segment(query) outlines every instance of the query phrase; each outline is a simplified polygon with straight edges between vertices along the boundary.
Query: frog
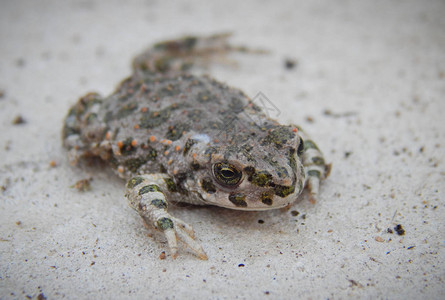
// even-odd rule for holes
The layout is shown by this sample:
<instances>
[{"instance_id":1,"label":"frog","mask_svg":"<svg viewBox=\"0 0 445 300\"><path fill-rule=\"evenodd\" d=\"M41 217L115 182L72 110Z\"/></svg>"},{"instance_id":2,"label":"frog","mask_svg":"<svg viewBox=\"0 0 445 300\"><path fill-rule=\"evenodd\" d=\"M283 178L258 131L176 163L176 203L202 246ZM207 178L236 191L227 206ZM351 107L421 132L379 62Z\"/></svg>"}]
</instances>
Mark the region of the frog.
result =
<instances>
[{"instance_id":1,"label":"frog","mask_svg":"<svg viewBox=\"0 0 445 300\"><path fill-rule=\"evenodd\" d=\"M179 241L200 259L207 260L207 256L190 225L170 214L168 208L173 203L185 203L197 205L212 205L236 210L259 211L288 207L298 199L303 190L307 188L310 199L314 202L318 197L321 183L329 174L332 165L326 163L322 153L316 144L299 126L282 124L266 115L259 105L239 89L233 88L207 75L196 75L193 70L206 65L234 51L248 52L247 47L230 45L229 34L215 34L208 36L187 36L157 43L133 58L131 75L122 81L111 95L104 97L97 93L91 92L82 97L70 108L64 121L62 133L63 145L67 150L70 163L75 166L82 160L94 158L103 161L120 177L126 180L125 196L129 204L141 217L145 225L156 229L163 233L168 245L170 256L175 259L180 249Z\"/></svg>"}]
</instances>

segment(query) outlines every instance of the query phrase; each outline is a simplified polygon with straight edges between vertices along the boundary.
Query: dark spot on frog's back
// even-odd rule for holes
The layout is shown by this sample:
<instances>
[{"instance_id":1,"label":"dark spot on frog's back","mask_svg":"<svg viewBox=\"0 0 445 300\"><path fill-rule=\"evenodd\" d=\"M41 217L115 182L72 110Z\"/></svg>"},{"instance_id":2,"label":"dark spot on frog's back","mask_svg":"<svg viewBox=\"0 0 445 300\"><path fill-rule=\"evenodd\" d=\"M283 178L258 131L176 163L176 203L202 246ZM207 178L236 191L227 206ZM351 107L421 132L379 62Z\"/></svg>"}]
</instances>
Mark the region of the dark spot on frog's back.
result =
<instances>
[{"instance_id":1,"label":"dark spot on frog's back","mask_svg":"<svg viewBox=\"0 0 445 300\"><path fill-rule=\"evenodd\" d=\"M132 178L129 182L128 181L127 188L131 189L136 186L143 182L145 180L141 177L136 177Z\"/></svg>"},{"instance_id":2,"label":"dark spot on frog's back","mask_svg":"<svg viewBox=\"0 0 445 300\"><path fill-rule=\"evenodd\" d=\"M291 139L295 137L295 133L288 127L283 126L279 126L278 128L272 130L263 140L262 145L264 145L273 144L276 148L280 149L281 148Z\"/></svg>"},{"instance_id":3,"label":"dark spot on frog's back","mask_svg":"<svg viewBox=\"0 0 445 300\"><path fill-rule=\"evenodd\" d=\"M274 186L272 175L267 171L258 171L248 177L248 180L252 182L254 184L261 187L270 186Z\"/></svg>"},{"instance_id":4,"label":"dark spot on frog's back","mask_svg":"<svg viewBox=\"0 0 445 300\"><path fill-rule=\"evenodd\" d=\"M168 130L166 134L166 138L170 140L175 141L181 138L184 132L188 131L190 129L190 125L186 123L178 123L172 126L169 126Z\"/></svg>"},{"instance_id":5,"label":"dark spot on frog's back","mask_svg":"<svg viewBox=\"0 0 445 300\"><path fill-rule=\"evenodd\" d=\"M289 186L278 185L274 187L274 193L278 196L284 198L295 192L295 182L293 185Z\"/></svg>"},{"instance_id":6,"label":"dark spot on frog's back","mask_svg":"<svg viewBox=\"0 0 445 300\"><path fill-rule=\"evenodd\" d=\"M136 173L139 168L143 165L149 161L154 161L157 156L157 151L150 147L146 151L147 154L141 157L137 157L128 159L124 162L124 166L130 170L131 172Z\"/></svg>"},{"instance_id":7,"label":"dark spot on frog's back","mask_svg":"<svg viewBox=\"0 0 445 300\"><path fill-rule=\"evenodd\" d=\"M210 194L212 194L216 192L216 188L213 183L210 179L203 179L201 182L201 186L204 191Z\"/></svg>"},{"instance_id":8,"label":"dark spot on frog's back","mask_svg":"<svg viewBox=\"0 0 445 300\"><path fill-rule=\"evenodd\" d=\"M231 201L235 206L240 207L247 207L247 203L245 200L245 195L241 193L231 193L229 196L229 201Z\"/></svg>"},{"instance_id":9,"label":"dark spot on frog's back","mask_svg":"<svg viewBox=\"0 0 445 300\"><path fill-rule=\"evenodd\" d=\"M194 139L187 139L187 140L184 147L183 154L184 155L185 155L190 151L191 147L197 143L198 141Z\"/></svg>"},{"instance_id":10,"label":"dark spot on frog's back","mask_svg":"<svg viewBox=\"0 0 445 300\"><path fill-rule=\"evenodd\" d=\"M248 166L244 168L245 173L249 176L252 176L255 172L255 168L251 166ZM251 180L250 178L249 180Z\"/></svg>"},{"instance_id":11,"label":"dark spot on frog's back","mask_svg":"<svg viewBox=\"0 0 445 300\"><path fill-rule=\"evenodd\" d=\"M270 192L263 192L261 195L261 199L262 203L263 203L270 206L273 204L273 194Z\"/></svg>"},{"instance_id":12,"label":"dark spot on frog's back","mask_svg":"<svg viewBox=\"0 0 445 300\"><path fill-rule=\"evenodd\" d=\"M159 187L160 186L158 186L154 184L150 184L150 185L145 186L140 189L139 191L139 195L140 195L153 192L159 192L161 191Z\"/></svg>"}]
</instances>

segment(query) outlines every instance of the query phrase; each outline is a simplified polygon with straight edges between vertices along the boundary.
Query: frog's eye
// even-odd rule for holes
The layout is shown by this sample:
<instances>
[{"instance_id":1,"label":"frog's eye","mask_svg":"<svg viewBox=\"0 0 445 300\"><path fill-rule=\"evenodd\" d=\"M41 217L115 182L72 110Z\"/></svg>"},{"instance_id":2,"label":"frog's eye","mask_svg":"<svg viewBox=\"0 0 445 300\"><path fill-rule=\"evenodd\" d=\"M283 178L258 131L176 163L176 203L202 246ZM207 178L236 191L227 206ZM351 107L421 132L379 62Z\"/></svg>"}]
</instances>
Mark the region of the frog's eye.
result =
<instances>
[{"instance_id":1,"label":"frog's eye","mask_svg":"<svg viewBox=\"0 0 445 300\"><path fill-rule=\"evenodd\" d=\"M216 179L218 183L225 186L232 187L236 186L241 180L242 176L242 172L236 168L236 167L229 163L223 162L219 163L216 163L213 167L213 172Z\"/></svg>"},{"instance_id":2,"label":"frog's eye","mask_svg":"<svg viewBox=\"0 0 445 300\"><path fill-rule=\"evenodd\" d=\"M303 154L305 146L304 147L304 142L302 138L300 138L300 143L297 150L297 155L300 156Z\"/></svg>"}]
</instances>

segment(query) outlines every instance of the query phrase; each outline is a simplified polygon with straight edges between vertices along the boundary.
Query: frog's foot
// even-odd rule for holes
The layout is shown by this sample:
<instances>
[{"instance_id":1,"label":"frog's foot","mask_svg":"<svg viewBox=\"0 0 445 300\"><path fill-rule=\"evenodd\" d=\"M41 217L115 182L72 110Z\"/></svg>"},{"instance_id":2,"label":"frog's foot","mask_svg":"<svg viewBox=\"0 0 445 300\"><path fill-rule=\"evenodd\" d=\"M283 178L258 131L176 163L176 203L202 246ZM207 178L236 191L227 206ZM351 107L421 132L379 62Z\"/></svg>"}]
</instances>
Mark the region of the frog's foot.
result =
<instances>
[{"instance_id":1,"label":"frog's foot","mask_svg":"<svg viewBox=\"0 0 445 300\"><path fill-rule=\"evenodd\" d=\"M155 227L163 231L167 239L171 253L171 256L176 259L177 255L177 240L179 239L182 241L195 252L200 259L207 260L208 258L201 246L194 238L194 233L192 227L181 220L170 216L165 216L158 219L156 223Z\"/></svg>"},{"instance_id":2,"label":"frog's foot","mask_svg":"<svg viewBox=\"0 0 445 300\"><path fill-rule=\"evenodd\" d=\"M310 202L314 203L317 201L319 192L320 181L328 177L331 169L331 164L326 164L323 155L315 143L303 132L299 130L299 135L302 137L304 145L303 161L303 165L305 169L307 176L307 181L306 185L309 191L309 198Z\"/></svg>"},{"instance_id":3,"label":"frog's foot","mask_svg":"<svg viewBox=\"0 0 445 300\"><path fill-rule=\"evenodd\" d=\"M185 71L196 65L203 67L208 66L211 61L218 61L223 63L227 63L226 54L230 52L236 52L265 53L268 51L247 48L242 46L233 46L228 43L228 38L232 35L229 33L223 33L205 37L187 36L180 39L160 42L136 57L133 62L133 68L135 72L139 71L144 72L160 72L164 73Z\"/></svg>"},{"instance_id":4,"label":"frog's foot","mask_svg":"<svg viewBox=\"0 0 445 300\"><path fill-rule=\"evenodd\" d=\"M207 260L207 256L199 243L194 238L194 233L192 227L181 220L170 215L167 211L167 202L164 194L161 189L165 184L165 175L156 174L151 175L137 176L129 180L127 184L127 189L126 196L131 207L136 210L146 223L163 232L168 242L172 258L177 258L178 244L178 239L182 241L193 250L196 255L201 259Z\"/></svg>"}]
</instances>

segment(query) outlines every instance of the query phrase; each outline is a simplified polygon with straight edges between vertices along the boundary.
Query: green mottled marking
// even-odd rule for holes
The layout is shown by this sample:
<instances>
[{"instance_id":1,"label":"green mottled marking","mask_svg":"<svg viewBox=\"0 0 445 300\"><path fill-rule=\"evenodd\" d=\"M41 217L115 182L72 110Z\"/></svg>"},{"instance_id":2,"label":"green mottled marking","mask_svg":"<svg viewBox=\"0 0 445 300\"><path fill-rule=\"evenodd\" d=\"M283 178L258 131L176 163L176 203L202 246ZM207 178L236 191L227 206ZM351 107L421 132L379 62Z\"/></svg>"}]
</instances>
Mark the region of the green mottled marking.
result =
<instances>
[{"instance_id":1,"label":"green mottled marking","mask_svg":"<svg viewBox=\"0 0 445 300\"><path fill-rule=\"evenodd\" d=\"M151 192L161 192L160 187L154 184L150 184L150 185L145 186L140 189L139 191L139 195L145 194Z\"/></svg>"},{"instance_id":2,"label":"green mottled marking","mask_svg":"<svg viewBox=\"0 0 445 300\"><path fill-rule=\"evenodd\" d=\"M229 195L229 199L235 206L240 207L247 207L247 203L245 200L245 195L241 193L232 193Z\"/></svg>"},{"instance_id":3,"label":"green mottled marking","mask_svg":"<svg viewBox=\"0 0 445 300\"><path fill-rule=\"evenodd\" d=\"M316 144L311 140L306 140L304 143L304 149L305 151L309 149L315 149L319 151L319 150Z\"/></svg>"},{"instance_id":4,"label":"green mottled marking","mask_svg":"<svg viewBox=\"0 0 445 300\"><path fill-rule=\"evenodd\" d=\"M192 139L188 139L185 144L183 152L183 155L186 155L189 151L193 145L194 145L199 141Z\"/></svg>"},{"instance_id":5,"label":"green mottled marking","mask_svg":"<svg viewBox=\"0 0 445 300\"><path fill-rule=\"evenodd\" d=\"M184 194L188 194L188 191L181 187L180 183L186 179L187 175L186 173L178 173L180 174L176 175L176 181L179 183L176 183L173 179L169 178L165 178L164 181L166 183L168 191L171 192L172 192Z\"/></svg>"},{"instance_id":6,"label":"green mottled marking","mask_svg":"<svg viewBox=\"0 0 445 300\"><path fill-rule=\"evenodd\" d=\"M274 144L276 148L280 149L281 148L291 139L295 137L295 134L289 127L281 126L271 131L263 140L262 144L265 145L270 144Z\"/></svg>"},{"instance_id":7,"label":"green mottled marking","mask_svg":"<svg viewBox=\"0 0 445 300\"><path fill-rule=\"evenodd\" d=\"M273 184L272 175L267 171L257 171L259 172L255 172L253 175L248 177L248 180L252 182L254 184L261 187L275 185Z\"/></svg>"},{"instance_id":8,"label":"green mottled marking","mask_svg":"<svg viewBox=\"0 0 445 300\"><path fill-rule=\"evenodd\" d=\"M165 230L174 228L174 224L172 220L170 218L162 217L164 218L160 218L157 222L157 228L163 231Z\"/></svg>"},{"instance_id":9,"label":"green mottled marking","mask_svg":"<svg viewBox=\"0 0 445 300\"><path fill-rule=\"evenodd\" d=\"M146 158L133 158L125 161L123 164L126 168L127 169L134 173L143 165L148 161Z\"/></svg>"},{"instance_id":10,"label":"green mottled marking","mask_svg":"<svg viewBox=\"0 0 445 300\"><path fill-rule=\"evenodd\" d=\"M170 140L175 141L181 138L184 132L188 131L190 129L190 125L186 123L178 123L172 126L169 126L168 130L165 136L166 136L166 138Z\"/></svg>"},{"instance_id":11,"label":"green mottled marking","mask_svg":"<svg viewBox=\"0 0 445 300\"><path fill-rule=\"evenodd\" d=\"M201 182L201 186L204 191L210 194L212 194L216 192L216 189L212 181L208 179L203 179Z\"/></svg>"},{"instance_id":12,"label":"green mottled marking","mask_svg":"<svg viewBox=\"0 0 445 300\"><path fill-rule=\"evenodd\" d=\"M134 177L128 181L127 186L128 189L131 189L143 182L145 180L141 177Z\"/></svg>"},{"instance_id":13,"label":"green mottled marking","mask_svg":"<svg viewBox=\"0 0 445 300\"><path fill-rule=\"evenodd\" d=\"M124 161L123 165L129 170L134 173L143 165L149 161L155 161L155 160L157 156L157 151L150 147L145 151L148 151L148 154L142 157L132 158L125 161Z\"/></svg>"},{"instance_id":14,"label":"green mottled marking","mask_svg":"<svg viewBox=\"0 0 445 300\"><path fill-rule=\"evenodd\" d=\"M308 176L320 178L321 176L321 175L320 171L316 170L309 170L308 172Z\"/></svg>"},{"instance_id":15,"label":"green mottled marking","mask_svg":"<svg viewBox=\"0 0 445 300\"><path fill-rule=\"evenodd\" d=\"M291 194L295 192L295 184L291 186L288 186L278 185L274 187L274 192L277 196L282 197L286 197Z\"/></svg>"},{"instance_id":16,"label":"green mottled marking","mask_svg":"<svg viewBox=\"0 0 445 300\"><path fill-rule=\"evenodd\" d=\"M323 158L321 157L312 157L312 160L315 165L325 165L325 162Z\"/></svg>"},{"instance_id":17,"label":"green mottled marking","mask_svg":"<svg viewBox=\"0 0 445 300\"><path fill-rule=\"evenodd\" d=\"M163 209L167 208L167 204L165 200L161 199L155 199L151 201L151 204L157 208L162 209Z\"/></svg>"},{"instance_id":18,"label":"green mottled marking","mask_svg":"<svg viewBox=\"0 0 445 300\"><path fill-rule=\"evenodd\" d=\"M244 168L245 173L250 177L251 176L255 173L255 168L251 166L248 166ZM251 179L248 180L251 181Z\"/></svg>"},{"instance_id":19,"label":"green mottled marking","mask_svg":"<svg viewBox=\"0 0 445 300\"><path fill-rule=\"evenodd\" d=\"M269 192L263 192L261 195L261 202L265 204L270 206L271 205L273 204L273 194Z\"/></svg>"},{"instance_id":20,"label":"green mottled marking","mask_svg":"<svg viewBox=\"0 0 445 300\"><path fill-rule=\"evenodd\" d=\"M164 182L166 183L167 187L167 189L171 192L177 192L179 191L178 187L174 181L172 180L174 179L168 178L164 178Z\"/></svg>"}]
</instances>

